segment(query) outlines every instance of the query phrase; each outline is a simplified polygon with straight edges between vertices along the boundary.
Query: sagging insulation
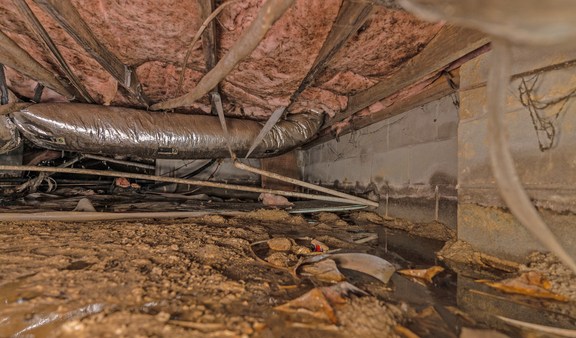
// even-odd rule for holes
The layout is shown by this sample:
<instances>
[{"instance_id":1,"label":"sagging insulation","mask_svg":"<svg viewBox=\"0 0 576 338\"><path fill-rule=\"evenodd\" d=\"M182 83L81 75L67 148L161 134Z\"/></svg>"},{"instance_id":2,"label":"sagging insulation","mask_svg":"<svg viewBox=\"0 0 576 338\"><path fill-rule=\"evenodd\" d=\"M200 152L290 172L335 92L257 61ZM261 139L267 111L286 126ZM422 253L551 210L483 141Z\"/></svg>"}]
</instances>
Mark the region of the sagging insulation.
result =
<instances>
[{"instance_id":1,"label":"sagging insulation","mask_svg":"<svg viewBox=\"0 0 576 338\"><path fill-rule=\"evenodd\" d=\"M0 115L0 154L7 153L17 148L21 143L21 139L19 133L14 124L7 115Z\"/></svg>"},{"instance_id":2,"label":"sagging insulation","mask_svg":"<svg viewBox=\"0 0 576 338\"><path fill-rule=\"evenodd\" d=\"M201 159L230 157L225 138L217 116L158 113L126 108L70 103L48 103L33 105L11 114L11 119L23 136L37 146L49 149L108 155L127 155L155 159ZM250 157L258 158L278 155L301 145L312 137L318 130L323 122L321 114L311 112L287 116L287 120L279 122L266 136ZM239 156L245 156L252 142L262 128L262 124L256 121L229 118L227 122L232 150Z\"/></svg>"}]
</instances>

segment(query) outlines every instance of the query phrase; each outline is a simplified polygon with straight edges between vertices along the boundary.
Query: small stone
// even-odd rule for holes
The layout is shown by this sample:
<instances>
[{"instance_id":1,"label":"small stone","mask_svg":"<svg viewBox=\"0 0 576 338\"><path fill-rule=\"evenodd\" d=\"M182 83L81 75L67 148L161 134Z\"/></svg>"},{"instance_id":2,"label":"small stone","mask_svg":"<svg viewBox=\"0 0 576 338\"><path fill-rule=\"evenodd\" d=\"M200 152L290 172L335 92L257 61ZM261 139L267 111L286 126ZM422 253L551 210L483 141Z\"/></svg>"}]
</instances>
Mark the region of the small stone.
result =
<instances>
[{"instance_id":1,"label":"small stone","mask_svg":"<svg viewBox=\"0 0 576 338\"><path fill-rule=\"evenodd\" d=\"M277 237L279 238L273 238L267 241L267 243L270 249L276 251L290 251L291 247L292 247L292 243L290 239L281 237Z\"/></svg>"},{"instance_id":2,"label":"small stone","mask_svg":"<svg viewBox=\"0 0 576 338\"><path fill-rule=\"evenodd\" d=\"M327 259L310 265L304 265L302 268L302 273L310 274L316 279L321 281L332 282L337 282L344 281L345 279L344 275L339 271L335 262L331 259Z\"/></svg>"},{"instance_id":3,"label":"small stone","mask_svg":"<svg viewBox=\"0 0 576 338\"><path fill-rule=\"evenodd\" d=\"M170 318L170 314L162 311L155 316L157 320L164 323L168 321Z\"/></svg>"},{"instance_id":4,"label":"small stone","mask_svg":"<svg viewBox=\"0 0 576 338\"><path fill-rule=\"evenodd\" d=\"M260 331L264 330L267 326L265 323L261 322L255 322L253 325L253 329L256 331Z\"/></svg>"},{"instance_id":5,"label":"small stone","mask_svg":"<svg viewBox=\"0 0 576 338\"><path fill-rule=\"evenodd\" d=\"M279 267L288 267L289 260L287 255L285 253L279 252L275 252L266 258L266 262L267 261L272 264Z\"/></svg>"}]
</instances>

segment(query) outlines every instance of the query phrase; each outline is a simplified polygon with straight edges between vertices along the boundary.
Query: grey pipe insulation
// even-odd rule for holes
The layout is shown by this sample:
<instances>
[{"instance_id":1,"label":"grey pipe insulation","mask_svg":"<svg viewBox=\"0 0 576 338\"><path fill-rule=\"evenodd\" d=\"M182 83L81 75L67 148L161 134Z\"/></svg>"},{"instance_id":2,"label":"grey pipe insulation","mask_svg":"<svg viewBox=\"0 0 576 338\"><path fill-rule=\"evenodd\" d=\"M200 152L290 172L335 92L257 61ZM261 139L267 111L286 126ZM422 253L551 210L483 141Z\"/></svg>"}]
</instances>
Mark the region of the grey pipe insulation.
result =
<instances>
[{"instance_id":1,"label":"grey pipe insulation","mask_svg":"<svg viewBox=\"0 0 576 338\"><path fill-rule=\"evenodd\" d=\"M226 140L217 116L153 112L127 108L74 103L42 103L35 104L3 116L0 125L0 153L13 149L18 143L18 134L41 148L114 156L119 155L129 155L153 159L208 159L229 157ZM314 136L322 125L323 115L315 112L307 112L290 115L274 127L250 156L254 158L277 156L303 144ZM262 128L263 122L228 117L227 122L232 150L239 156L243 156L247 153L252 142Z\"/></svg>"}]
</instances>

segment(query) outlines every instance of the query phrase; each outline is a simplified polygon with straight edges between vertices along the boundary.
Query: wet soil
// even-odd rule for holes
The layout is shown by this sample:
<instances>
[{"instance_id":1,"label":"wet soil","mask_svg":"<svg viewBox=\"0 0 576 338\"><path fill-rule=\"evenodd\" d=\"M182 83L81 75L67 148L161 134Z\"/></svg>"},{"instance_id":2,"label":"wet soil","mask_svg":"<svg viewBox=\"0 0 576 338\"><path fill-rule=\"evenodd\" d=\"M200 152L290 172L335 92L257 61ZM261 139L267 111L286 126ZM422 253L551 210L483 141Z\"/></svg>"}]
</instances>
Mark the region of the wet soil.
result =
<instances>
[{"instance_id":1,"label":"wet soil","mask_svg":"<svg viewBox=\"0 0 576 338\"><path fill-rule=\"evenodd\" d=\"M395 274L388 285L356 271L342 270L348 282L366 292L365 296L347 295L344 301L334 305L336 322L319 319L303 307L296 315L274 310L316 288L332 284L301 276L297 278L263 261L252 249L251 243L278 237L317 239L332 249L373 254L385 258L399 268L425 268L442 263L435 256L445 242L420 237L365 220L354 222L358 215L352 212L291 214L280 210L257 210L232 217L216 215L193 219L165 220L150 219L125 222L0 222L0 337L18 336L35 337L151 337L224 337L254 336L259 337L409 337L411 333L423 337L458 337L464 327L484 329L493 326L511 336L524 336L521 331L496 323L483 311L492 300L526 307L525 313L550 312L549 321L569 328L575 321L574 313L566 309L570 304L556 304L546 307L543 302L508 296L486 288L463 275L459 276L448 268L433 279L433 283L424 283ZM374 234L377 239L361 244L356 242Z\"/></svg>"}]
</instances>

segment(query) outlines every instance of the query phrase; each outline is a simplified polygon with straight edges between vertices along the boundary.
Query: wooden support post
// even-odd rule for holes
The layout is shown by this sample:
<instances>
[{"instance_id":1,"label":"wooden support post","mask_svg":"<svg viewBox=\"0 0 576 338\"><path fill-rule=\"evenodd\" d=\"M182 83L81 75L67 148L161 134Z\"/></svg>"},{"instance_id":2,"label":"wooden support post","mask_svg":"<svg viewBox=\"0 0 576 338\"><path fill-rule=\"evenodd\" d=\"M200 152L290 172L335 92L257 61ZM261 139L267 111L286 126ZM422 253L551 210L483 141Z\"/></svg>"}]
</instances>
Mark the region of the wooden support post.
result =
<instances>
[{"instance_id":1,"label":"wooden support post","mask_svg":"<svg viewBox=\"0 0 576 338\"><path fill-rule=\"evenodd\" d=\"M217 63L217 51L218 47L217 42L217 34L215 20L211 20L208 24L202 35L202 41L203 49L205 57L206 65L206 71L210 71ZM199 0L200 5L202 14L202 21L206 20L215 10L215 0Z\"/></svg>"}]
</instances>

